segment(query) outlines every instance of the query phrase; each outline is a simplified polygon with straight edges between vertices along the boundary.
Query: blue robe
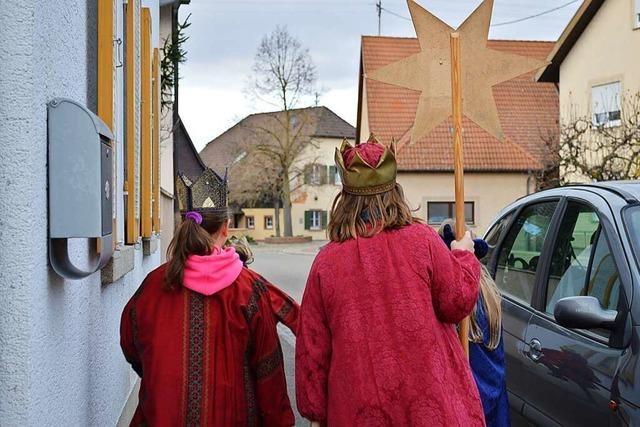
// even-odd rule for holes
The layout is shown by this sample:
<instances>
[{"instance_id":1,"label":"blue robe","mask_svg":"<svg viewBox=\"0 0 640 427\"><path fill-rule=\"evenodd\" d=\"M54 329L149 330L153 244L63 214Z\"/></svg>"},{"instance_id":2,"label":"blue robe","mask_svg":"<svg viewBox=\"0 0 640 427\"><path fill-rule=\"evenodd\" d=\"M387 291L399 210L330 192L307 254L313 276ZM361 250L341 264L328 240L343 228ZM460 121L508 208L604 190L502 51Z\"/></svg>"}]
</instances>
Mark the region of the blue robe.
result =
<instances>
[{"instance_id":1,"label":"blue robe","mask_svg":"<svg viewBox=\"0 0 640 427\"><path fill-rule=\"evenodd\" d=\"M477 321L483 333L483 344L470 343L470 364L479 392L483 407L487 427L501 427L510 426L509 404L506 387L504 347L502 337L498 346L494 351L490 350L486 347L490 337L487 317L484 311L481 297L477 304Z\"/></svg>"}]
</instances>

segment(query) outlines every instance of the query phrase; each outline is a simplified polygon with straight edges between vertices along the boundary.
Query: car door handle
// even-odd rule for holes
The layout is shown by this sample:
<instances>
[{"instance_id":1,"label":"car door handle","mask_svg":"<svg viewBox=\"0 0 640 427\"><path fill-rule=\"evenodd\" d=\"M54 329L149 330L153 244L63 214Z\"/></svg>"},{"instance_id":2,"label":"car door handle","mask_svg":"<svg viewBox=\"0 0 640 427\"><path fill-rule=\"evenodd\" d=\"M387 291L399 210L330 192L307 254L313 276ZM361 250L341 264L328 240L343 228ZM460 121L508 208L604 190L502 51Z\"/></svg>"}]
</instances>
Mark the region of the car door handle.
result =
<instances>
[{"instance_id":1,"label":"car door handle","mask_svg":"<svg viewBox=\"0 0 640 427\"><path fill-rule=\"evenodd\" d=\"M529 351L528 355L530 359L537 362L542 356L543 355L542 350L542 346L541 342L537 339L532 339L529 344Z\"/></svg>"}]
</instances>

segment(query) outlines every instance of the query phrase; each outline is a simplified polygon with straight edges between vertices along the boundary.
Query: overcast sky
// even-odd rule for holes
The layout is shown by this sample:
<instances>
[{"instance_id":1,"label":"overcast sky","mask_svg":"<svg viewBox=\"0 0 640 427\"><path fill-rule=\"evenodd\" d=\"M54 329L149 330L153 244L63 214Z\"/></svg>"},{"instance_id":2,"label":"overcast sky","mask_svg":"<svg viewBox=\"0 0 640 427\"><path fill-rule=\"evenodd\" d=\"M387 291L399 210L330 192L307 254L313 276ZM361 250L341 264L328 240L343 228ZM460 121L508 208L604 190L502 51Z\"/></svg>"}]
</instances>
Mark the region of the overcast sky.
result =
<instances>
[{"instance_id":1,"label":"overcast sky","mask_svg":"<svg viewBox=\"0 0 640 427\"><path fill-rule=\"evenodd\" d=\"M354 125L356 121L360 35L377 35L378 23L375 0L192 0L190 5L181 6L181 19L191 12L191 26L187 30L190 38L186 43L187 61L181 68L180 95L180 114L198 150L246 115L256 112L274 110L272 106L257 103L246 96L245 89L257 47L262 37L279 25L283 25L308 48L317 68L318 80L317 87L323 92L320 102ZM543 16L517 23L492 27L490 37L496 39L543 40L556 40L581 3L576 1L567 6ZM495 0L492 23L497 24L519 19L567 4L571 0ZM405 0L382 0L382 6L391 12L382 12L382 36L415 36ZM454 27L458 26L471 11L479 4L480 0L419 0L420 4ZM308 99L306 105L311 105L314 100Z\"/></svg>"}]
</instances>

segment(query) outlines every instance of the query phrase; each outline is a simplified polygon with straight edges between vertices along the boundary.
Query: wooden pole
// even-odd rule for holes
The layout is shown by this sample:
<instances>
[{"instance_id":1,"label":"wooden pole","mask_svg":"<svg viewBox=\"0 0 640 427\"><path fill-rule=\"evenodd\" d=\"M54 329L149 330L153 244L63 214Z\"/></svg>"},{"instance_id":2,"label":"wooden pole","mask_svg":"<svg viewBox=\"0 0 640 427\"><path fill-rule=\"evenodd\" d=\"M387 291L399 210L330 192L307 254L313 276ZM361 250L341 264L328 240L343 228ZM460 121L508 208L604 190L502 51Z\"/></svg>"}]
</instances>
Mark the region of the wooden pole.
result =
<instances>
[{"instance_id":1,"label":"wooden pole","mask_svg":"<svg viewBox=\"0 0 640 427\"><path fill-rule=\"evenodd\" d=\"M457 240L461 239L464 235L466 231L465 210L464 183L463 147L462 140L462 94L461 75L460 52L460 38L459 33L452 33L450 38L451 50L451 74L452 96L454 159L455 191L455 232ZM469 356L469 344L468 340L469 330L469 317L463 319L459 326L459 338L466 355Z\"/></svg>"}]
</instances>

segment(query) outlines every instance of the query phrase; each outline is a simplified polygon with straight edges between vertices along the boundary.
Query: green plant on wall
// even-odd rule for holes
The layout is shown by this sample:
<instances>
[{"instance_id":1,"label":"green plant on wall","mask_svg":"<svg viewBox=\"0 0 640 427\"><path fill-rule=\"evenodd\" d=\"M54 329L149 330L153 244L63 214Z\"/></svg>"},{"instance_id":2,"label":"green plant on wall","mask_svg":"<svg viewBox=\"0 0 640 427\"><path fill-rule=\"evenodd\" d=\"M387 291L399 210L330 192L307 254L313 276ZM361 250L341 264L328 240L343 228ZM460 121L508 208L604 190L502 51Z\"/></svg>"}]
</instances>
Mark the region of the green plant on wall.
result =
<instances>
[{"instance_id":1,"label":"green plant on wall","mask_svg":"<svg viewBox=\"0 0 640 427\"><path fill-rule=\"evenodd\" d=\"M187 52L183 49L183 44L190 38L185 35L185 31L191 24L189 21L191 15L188 15L182 23L178 23L177 28L177 34L175 38L170 36L165 39L163 47L163 57L161 61L161 106L163 110L167 108L173 104L173 91L175 84L175 67L179 64L186 62L186 56Z\"/></svg>"}]
</instances>

